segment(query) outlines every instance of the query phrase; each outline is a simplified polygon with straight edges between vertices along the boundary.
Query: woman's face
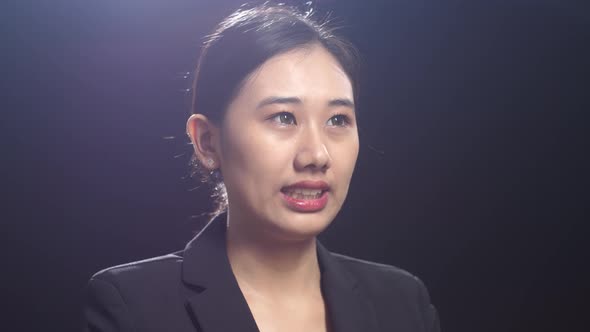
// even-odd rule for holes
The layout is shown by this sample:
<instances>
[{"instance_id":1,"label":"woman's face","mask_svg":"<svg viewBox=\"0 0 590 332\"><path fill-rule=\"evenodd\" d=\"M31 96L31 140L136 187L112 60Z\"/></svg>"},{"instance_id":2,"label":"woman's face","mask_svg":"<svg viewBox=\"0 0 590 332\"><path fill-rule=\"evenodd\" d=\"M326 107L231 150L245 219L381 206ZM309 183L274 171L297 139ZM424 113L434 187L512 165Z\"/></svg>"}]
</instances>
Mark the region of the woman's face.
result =
<instances>
[{"instance_id":1,"label":"woman's face","mask_svg":"<svg viewBox=\"0 0 590 332\"><path fill-rule=\"evenodd\" d=\"M286 240L300 240L315 236L329 225L340 209L346 197L358 154L359 144L351 82L335 58L320 45L312 45L272 57L248 77L240 92L229 106L220 131L217 155L228 194L230 222L242 230L248 230Z\"/></svg>"}]
</instances>

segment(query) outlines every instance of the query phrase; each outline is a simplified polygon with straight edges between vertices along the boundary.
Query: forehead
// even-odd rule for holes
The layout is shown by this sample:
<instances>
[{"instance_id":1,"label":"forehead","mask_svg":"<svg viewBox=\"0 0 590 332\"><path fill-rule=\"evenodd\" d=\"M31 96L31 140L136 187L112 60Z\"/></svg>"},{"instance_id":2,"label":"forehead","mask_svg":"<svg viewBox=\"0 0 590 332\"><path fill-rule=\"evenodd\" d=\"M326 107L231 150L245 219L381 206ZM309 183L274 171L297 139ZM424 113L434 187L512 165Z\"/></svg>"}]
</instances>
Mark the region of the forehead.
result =
<instances>
[{"instance_id":1,"label":"forehead","mask_svg":"<svg viewBox=\"0 0 590 332\"><path fill-rule=\"evenodd\" d=\"M299 97L304 101L324 100L336 98L347 98L353 101L353 91L351 82L336 58L320 45L311 45L277 55L269 59L249 75L235 101L253 102L271 96L292 96Z\"/></svg>"}]
</instances>

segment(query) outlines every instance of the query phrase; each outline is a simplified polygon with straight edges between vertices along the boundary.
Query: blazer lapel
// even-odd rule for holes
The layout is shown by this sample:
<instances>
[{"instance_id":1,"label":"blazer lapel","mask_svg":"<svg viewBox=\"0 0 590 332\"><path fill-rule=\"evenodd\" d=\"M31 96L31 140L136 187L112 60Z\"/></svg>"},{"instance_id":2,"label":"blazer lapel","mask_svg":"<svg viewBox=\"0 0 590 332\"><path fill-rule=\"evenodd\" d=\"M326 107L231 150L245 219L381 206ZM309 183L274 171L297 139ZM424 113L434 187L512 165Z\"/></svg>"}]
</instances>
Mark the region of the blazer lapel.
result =
<instances>
[{"instance_id":1,"label":"blazer lapel","mask_svg":"<svg viewBox=\"0 0 590 332\"><path fill-rule=\"evenodd\" d=\"M324 298L327 304L330 322L331 321L334 332L352 332L365 331L374 332L380 330L376 316L372 304L359 286L356 278L317 240L318 258L321 270L321 285Z\"/></svg>"},{"instance_id":2,"label":"blazer lapel","mask_svg":"<svg viewBox=\"0 0 590 332\"><path fill-rule=\"evenodd\" d=\"M184 252L182 278L188 289L186 306L194 323L200 327L198 331L209 332L225 332L232 331L259 332L258 328L246 301L238 285L230 266L225 245L225 213L210 222L193 240L189 242Z\"/></svg>"}]
</instances>

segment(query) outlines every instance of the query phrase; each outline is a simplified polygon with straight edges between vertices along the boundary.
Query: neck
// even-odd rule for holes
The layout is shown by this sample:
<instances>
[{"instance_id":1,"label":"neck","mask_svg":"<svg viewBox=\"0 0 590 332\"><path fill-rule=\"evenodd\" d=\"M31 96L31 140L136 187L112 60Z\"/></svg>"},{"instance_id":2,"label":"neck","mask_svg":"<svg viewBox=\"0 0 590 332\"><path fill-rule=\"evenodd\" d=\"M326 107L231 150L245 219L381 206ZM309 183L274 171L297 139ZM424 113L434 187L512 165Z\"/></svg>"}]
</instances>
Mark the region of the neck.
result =
<instances>
[{"instance_id":1,"label":"neck","mask_svg":"<svg viewBox=\"0 0 590 332\"><path fill-rule=\"evenodd\" d=\"M315 237L297 241L284 241L267 236L262 232L248 232L252 223L246 223L242 220L230 220L228 213L227 248L228 256L231 267L239 284L260 293L266 294L270 296L288 296L306 294L319 290L320 284L320 274Z\"/></svg>"}]
</instances>

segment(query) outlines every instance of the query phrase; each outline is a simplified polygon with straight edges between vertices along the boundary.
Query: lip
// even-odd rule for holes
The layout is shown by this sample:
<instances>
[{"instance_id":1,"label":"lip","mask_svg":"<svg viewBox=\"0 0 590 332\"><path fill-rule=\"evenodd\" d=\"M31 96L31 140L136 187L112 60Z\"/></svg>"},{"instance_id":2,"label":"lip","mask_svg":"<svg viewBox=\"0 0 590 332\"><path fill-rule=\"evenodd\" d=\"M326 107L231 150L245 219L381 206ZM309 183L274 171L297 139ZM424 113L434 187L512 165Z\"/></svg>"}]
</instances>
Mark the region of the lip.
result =
<instances>
[{"instance_id":1,"label":"lip","mask_svg":"<svg viewBox=\"0 0 590 332\"><path fill-rule=\"evenodd\" d=\"M281 191L281 193L283 200L289 208L297 212L314 212L322 210L328 204L328 197L329 185L323 181L301 181L285 187ZM285 191L292 188L313 189L319 189L323 191L320 197L316 199L297 199L286 194Z\"/></svg>"},{"instance_id":2,"label":"lip","mask_svg":"<svg viewBox=\"0 0 590 332\"><path fill-rule=\"evenodd\" d=\"M296 188L313 189L320 189L324 191L328 191L329 190L329 186L327 182L323 181L318 181L304 180L306 181L301 181L290 185L283 188L284 189Z\"/></svg>"}]
</instances>

